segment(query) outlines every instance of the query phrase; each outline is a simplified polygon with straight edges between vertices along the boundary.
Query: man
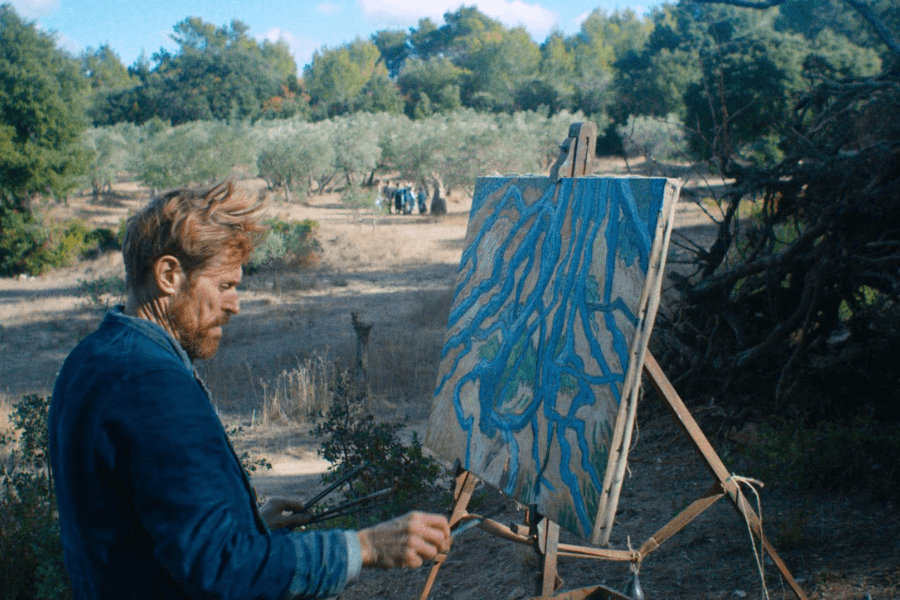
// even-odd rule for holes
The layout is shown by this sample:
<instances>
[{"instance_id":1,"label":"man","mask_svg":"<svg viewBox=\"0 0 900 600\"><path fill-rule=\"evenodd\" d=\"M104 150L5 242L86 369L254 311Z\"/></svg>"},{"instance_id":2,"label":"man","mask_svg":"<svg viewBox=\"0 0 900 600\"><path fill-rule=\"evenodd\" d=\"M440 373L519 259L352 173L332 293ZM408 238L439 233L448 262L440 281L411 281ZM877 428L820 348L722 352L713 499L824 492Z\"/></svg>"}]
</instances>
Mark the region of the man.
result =
<instances>
[{"instance_id":1,"label":"man","mask_svg":"<svg viewBox=\"0 0 900 600\"><path fill-rule=\"evenodd\" d=\"M211 357L217 351L224 324L239 311L238 289L242 266L264 230L258 223L263 206L236 192L231 182L205 190L178 190L159 197L129 220L123 246L126 274L126 304L108 313L98 330L80 343L64 363L55 385L49 419L51 461L58 502L65 561L76 599L174 598L309 598L334 596L359 573L361 566L417 567L449 547L449 529L445 517L415 512L363 531L290 531L308 518L301 503L278 500L257 510L254 493L191 362Z\"/></svg>"}]
</instances>

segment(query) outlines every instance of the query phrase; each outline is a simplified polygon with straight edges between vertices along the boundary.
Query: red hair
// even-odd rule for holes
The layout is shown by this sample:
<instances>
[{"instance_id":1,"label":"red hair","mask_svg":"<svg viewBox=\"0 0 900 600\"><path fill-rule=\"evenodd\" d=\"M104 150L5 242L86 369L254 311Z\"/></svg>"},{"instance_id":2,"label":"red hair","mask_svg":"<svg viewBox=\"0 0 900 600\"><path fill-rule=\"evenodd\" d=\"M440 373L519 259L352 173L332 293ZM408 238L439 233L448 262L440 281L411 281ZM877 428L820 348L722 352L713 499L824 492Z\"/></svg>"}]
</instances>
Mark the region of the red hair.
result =
<instances>
[{"instance_id":1,"label":"red hair","mask_svg":"<svg viewBox=\"0 0 900 600\"><path fill-rule=\"evenodd\" d=\"M146 286L153 266L160 257L170 255L178 259L188 280L196 273L208 266L217 258L227 262L246 262L254 248L260 243L266 230L260 223L265 204L263 200L254 200L238 190L230 180L209 188L192 189L186 188L174 190L153 199L139 212L128 219L122 249L126 272L126 286L128 290L138 290Z\"/></svg>"}]
</instances>

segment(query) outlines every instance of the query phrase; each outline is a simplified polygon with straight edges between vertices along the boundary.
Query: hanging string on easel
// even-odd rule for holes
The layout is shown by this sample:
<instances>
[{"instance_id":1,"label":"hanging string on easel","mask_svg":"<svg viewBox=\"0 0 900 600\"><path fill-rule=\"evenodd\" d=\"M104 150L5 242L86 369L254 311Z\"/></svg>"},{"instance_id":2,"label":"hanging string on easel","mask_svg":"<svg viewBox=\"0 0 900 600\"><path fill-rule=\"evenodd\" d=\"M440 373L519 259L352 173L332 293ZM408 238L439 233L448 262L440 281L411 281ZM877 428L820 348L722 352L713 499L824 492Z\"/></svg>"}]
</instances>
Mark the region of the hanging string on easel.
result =
<instances>
[{"instance_id":1,"label":"hanging string on easel","mask_svg":"<svg viewBox=\"0 0 900 600\"><path fill-rule=\"evenodd\" d=\"M635 551L632 547L630 535L627 539L628 550L631 552L633 557L630 566L630 570L632 575L632 579L625 588L625 593L634 600L645 600L645 596L639 578L642 558L639 552Z\"/></svg>"},{"instance_id":2,"label":"hanging string on easel","mask_svg":"<svg viewBox=\"0 0 900 600\"><path fill-rule=\"evenodd\" d=\"M764 487L763 482L755 479L732 474L730 480L734 481L739 487L743 485L750 489L756 499L759 531L761 540L763 531L763 517L761 507L761 502L757 487ZM761 580L763 595L766 600L770 598L767 588L764 570L764 550L761 545L757 548L749 517L743 515L751 541L754 557L757 563L758 568Z\"/></svg>"}]
</instances>

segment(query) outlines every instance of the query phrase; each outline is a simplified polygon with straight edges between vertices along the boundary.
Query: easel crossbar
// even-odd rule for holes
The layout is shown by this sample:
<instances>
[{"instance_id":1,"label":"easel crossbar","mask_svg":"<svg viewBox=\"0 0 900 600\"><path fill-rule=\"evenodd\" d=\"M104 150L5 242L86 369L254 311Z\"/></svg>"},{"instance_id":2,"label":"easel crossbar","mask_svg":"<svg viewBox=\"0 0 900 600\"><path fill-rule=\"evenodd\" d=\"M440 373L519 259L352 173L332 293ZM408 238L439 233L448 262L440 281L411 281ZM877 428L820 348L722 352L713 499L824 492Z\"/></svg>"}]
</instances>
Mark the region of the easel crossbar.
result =
<instances>
[{"instance_id":1,"label":"easel crossbar","mask_svg":"<svg viewBox=\"0 0 900 600\"><path fill-rule=\"evenodd\" d=\"M719 457L652 355L646 352L643 369L663 402L667 405L691 443L698 452L716 480L709 490L645 541L639 550L618 550L558 543L559 525L533 514L528 535L524 534L524 526L508 527L490 519L482 519L477 527L493 535L518 543L532 545L541 556L543 566L540 598L554 598L561 599L594 597L588 590L599 592L599 588L586 588L553 595L558 582L556 567L559 556L639 563L665 541L684 528L707 509L721 499L728 497L739 514L743 517L798 599L807 600L806 596L762 531L760 519L742 492L739 485ZM453 509L450 519L451 527L471 516L466 510L478 480L470 472L460 469L457 475ZM427 599L441 565L447 559L445 554L436 558L420 599Z\"/></svg>"},{"instance_id":2,"label":"easel crossbar","mask_svg":"<svg viewBox=\"0 0 900 600\"><path fill-rule=\"evenodd\" d=\"M648 350L645 354L644 371L662 401L670 410L691 443L701 456L716 480L713 490L683 511L646 542L642 548L651 551L665 539L681 529L707 508L721 498L727 496L739 514L743 517L798 599L807 600L806 596L774 548L763 533L760 519L746 499L739 486L709 442L653 356Z\"/></svg>"}]
</instances>

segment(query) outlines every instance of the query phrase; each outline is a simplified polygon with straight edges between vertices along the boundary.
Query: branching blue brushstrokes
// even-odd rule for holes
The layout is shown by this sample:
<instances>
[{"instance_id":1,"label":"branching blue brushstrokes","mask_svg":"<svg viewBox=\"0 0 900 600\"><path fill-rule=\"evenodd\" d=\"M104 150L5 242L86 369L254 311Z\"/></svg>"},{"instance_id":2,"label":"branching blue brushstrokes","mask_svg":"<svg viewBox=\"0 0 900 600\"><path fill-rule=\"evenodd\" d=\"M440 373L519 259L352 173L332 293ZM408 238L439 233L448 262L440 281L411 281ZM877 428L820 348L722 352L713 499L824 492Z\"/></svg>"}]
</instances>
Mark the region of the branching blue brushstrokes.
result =
<instances>
[{"instance_id":1,"label":"branching blue brushstrokes","mask_svg":"<svg viewBox=\"0 0 900 600\"><path fill-rule=\"evenodd\" d=\"M449 319L444 356L455 350L456 358L438 383L436 396L450 384L457 422L466 435L465 467L476 473L479 456L472 457L473 447L482 448L473 438L502 439L509 456L501 490L511 495L529 474L532 489L522 491L528 502L556 489L543 473L556 471L569 491L578 522L585 533L590 531L593 515L589 515L582 488L585 478L599 495L604 476L590 460L594 443L588 439L596 420L610 417L587 409L603 389L618 405L629 360L628 352L637 318L638 298L618 297L616 273L624 268L639 269L645 276L666 181L662 179L563 179L557 187L542 179L487 178L480 180L471 217L484 220L463 253L455 300ZM478 422L461 404L461 389L477 383L479 412ZM531 464L520 465L517 431L532 431ZM546 188L540 200L529 204L524 198L522 188L536 185ZM479 352L476 364L468 373L456 372L461 361ZM572 470L573 447L566 435L573 432L581 459ZM560 465L547 465L553 443L558 447ZM589 353L577 347L576 335L587 342ZM479 255L487 240L495 251ZM565 411L559 403L561 397L572 398ZM605 264L594 264L594 258L605 256ZM614 356L606 356L603 349L611 347ZM501 194L500 201L487 201Z\"/></svg>"}]
</instances>

